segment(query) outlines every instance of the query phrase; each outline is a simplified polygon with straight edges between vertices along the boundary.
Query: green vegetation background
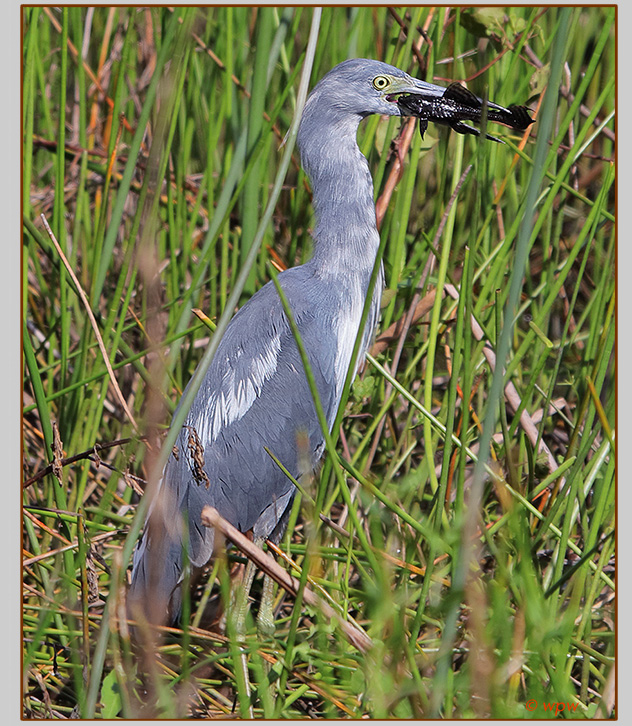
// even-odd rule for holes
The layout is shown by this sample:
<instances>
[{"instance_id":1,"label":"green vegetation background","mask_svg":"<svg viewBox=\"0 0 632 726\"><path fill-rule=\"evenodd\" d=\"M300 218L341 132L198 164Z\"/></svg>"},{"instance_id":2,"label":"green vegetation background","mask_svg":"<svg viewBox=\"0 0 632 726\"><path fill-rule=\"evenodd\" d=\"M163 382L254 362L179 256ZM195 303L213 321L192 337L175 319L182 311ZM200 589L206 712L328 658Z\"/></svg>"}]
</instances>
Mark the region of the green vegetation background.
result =
<instances>
[{"instance_id":1,"label":"green vegetation background","mask_svg":"<svg viewBox=\"0 0 632 726\"><path fill-rule=\"evenodd\" d=\"M382 59L436 84L466 80L470 89L504 105L527 103L538 116L526 139L508 129L494 130L506 145L464 137L434 125L404 143L405 122L372 117L361 125L359 142L369 161L380 203L386 286L377 344L349 396L336 453L299 495L282 549L295 564L292 573L332 605L339 620L278 590L275 635L260 639L250 618L241 644L208 623L208 607L227 594L230 568L244 559L234 551L210 566L208 579L193 593L182 629L168 634L139 671L123 621L128 533L160 438L233 290L271 192L293 114L313 8L24 8L23 14L23 504L23 716L29 718L231 717L302 718L548 717L542 702L565 702L567 717L614 715L615 333L614 128L615 8L324 8L309 87L347 56ZM270 279L270 264L293 266L310 255L310 187L295 154L241 301ZM513 384L514 400L503 400L490 367L489 351L504 350L505 384ZM373 640L366 653L351 643L340 618ZM44 215L76 278L71 277L43 224ZM548 111L542 97L552 77L560 89ZM475 464L484 441L492 445L488 469ZM522 281L515 310L505 311L514 280ZM319 521L319 510L347 532L342 533ZM398 147L406 152L397 174Z\"/></svg>"}]
</instances>

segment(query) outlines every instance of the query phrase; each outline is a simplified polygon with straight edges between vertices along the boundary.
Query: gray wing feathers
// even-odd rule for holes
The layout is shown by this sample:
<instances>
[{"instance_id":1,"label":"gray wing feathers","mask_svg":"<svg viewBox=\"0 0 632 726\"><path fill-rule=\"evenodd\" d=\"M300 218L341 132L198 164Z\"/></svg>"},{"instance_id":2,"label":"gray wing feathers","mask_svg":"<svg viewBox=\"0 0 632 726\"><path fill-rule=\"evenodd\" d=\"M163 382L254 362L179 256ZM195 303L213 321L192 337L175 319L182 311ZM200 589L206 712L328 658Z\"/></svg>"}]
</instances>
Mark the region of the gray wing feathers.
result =
<instances>
[{"instance_id":1,"label":"gray wing feathers","mask_svg":"<svg viewBox=\"0 0 632 726\"><path fill-rule=\"evenodd\" d=\"M183 567L183 545L194 568L203 566L213 555L213 531L201 526L201 511L208 503L242 532L254 528L256 536L270 536L294 497L294 486L264 449L268 447L295 477L301 476L300 462L305 458L297 447L297 432L304 431L308 438L312 467L321 453L323 438L299 352L274 287L268 284L256 295L257 305L245 304L229 325L177 440L177 452L172 453L165 468L159 492L159 504L153 503L147 527L134 557L130 597L138 599L148 592L151 599L167 600L172 619L178 613ZM338 405L330 382L334 374L334 351L328 343L328 325L312 306L302 305L303 282L285 287L306 349L317 353L309 359L328 421L332 420Z\"/></svg>"}]
</instances>

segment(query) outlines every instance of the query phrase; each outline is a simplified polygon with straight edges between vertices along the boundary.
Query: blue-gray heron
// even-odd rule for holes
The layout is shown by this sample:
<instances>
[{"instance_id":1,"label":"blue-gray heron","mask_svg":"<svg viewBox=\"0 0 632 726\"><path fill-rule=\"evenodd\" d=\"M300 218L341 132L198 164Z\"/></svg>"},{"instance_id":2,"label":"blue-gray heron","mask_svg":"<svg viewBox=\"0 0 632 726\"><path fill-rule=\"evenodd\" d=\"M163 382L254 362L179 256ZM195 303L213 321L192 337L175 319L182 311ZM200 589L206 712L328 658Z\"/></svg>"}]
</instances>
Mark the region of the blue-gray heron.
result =
<instances>
[{"instance_id":1,"label":"blue-gray heron","mask_svg":"<svg viewBox=\"0 0 632 726\"><path fill-rule=\"evenodd\" d=\"M270 281L237 312L226 330L164 470L158 496L150 510L148 524L134 555L129 601L132 608L138 605L150 622L173 621L181 609L184 548L192 568L202 568L212 557L214 531L201 525L201 511L207 503L243 533L252 530L255 541L279 541L284 532L296 487L265 450L272 452L296 479L315 467L324 451L324 439L298 349L275 287ZM288 300L306 350L329 427L333 426L359 326L379 243L372 180L367 161L358 147L356 136L360 120L372 114L398 116L406 114L397 103L402 94L422 94L424 99L441 97L447 89L415 79L389 64L358 58L340 63L315 86L304 107L297 140L302 164L311 181L316 222L313 255L307 263L281 272L277 278ZM381 273L371 297L370 313L361 340L361 361L377 325L383 278ZM309 462L296 442L299 431L308 435Z\"/></svg>"}]
</instances>

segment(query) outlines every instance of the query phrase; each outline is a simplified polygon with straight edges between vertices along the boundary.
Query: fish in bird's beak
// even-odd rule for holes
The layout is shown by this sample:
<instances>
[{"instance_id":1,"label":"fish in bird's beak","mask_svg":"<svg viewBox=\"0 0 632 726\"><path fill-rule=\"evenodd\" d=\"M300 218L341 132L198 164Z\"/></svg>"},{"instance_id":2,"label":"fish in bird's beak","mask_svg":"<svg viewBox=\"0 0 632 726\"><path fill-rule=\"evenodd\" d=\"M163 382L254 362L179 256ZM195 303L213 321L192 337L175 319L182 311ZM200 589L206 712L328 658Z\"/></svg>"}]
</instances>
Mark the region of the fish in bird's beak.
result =
<instances>
[{"instance_id":1,"label":"fish in bird's beak","mask_svg":"<svg viewBox=\"0 0 632 726\"><path fill-rule=\"evenodd\" d=\"M461 122L467 120L481 123L485 115L487 121L495 122L519 130L525 130L534 122L525 106L512 105L507 108L491 102L485 102L459 83L453 83L446 88L427 84L428 90L422 89L411 92L398 94L396 101L402 116L414 116L420 119L420 132L423 139L429 121L450 126L455 131L462 134L481 135L479 130ZM489 134L485 134L488 139L503 143L502 140ZM436 89L440 89L441 94L436 93Z\"/></svg>"}]
</instances>

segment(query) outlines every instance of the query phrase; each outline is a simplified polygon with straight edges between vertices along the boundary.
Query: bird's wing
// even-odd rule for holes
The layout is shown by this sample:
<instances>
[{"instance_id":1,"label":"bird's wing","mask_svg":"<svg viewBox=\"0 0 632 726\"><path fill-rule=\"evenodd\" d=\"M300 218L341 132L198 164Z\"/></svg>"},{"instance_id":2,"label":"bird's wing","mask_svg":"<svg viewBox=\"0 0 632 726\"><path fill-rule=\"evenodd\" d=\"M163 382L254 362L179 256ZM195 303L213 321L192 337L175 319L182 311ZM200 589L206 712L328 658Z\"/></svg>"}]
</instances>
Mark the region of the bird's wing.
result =
<instances>
[{"instance_id":1,"label":"bird's wing","mask_svg":"<svg viewBox=\"0 0 632 726\"><path fill-rule=\"evenodd\" d=\"M203 506L209 503L242 532L255 527L266 537L278 522L294 493L294 486L271 457L272 453L296 478L312 467L320 456L324 440L299 352L275 289L268 285L237 313L225 334L178 438L176 454L172 454L165 469L162 486L174 492L180 510L186 511L189 531L189 559L198 566L207 562L212 553L212 534L202 527L200 517ZM310 353L310 363L326 417L331 421L337 407L332 381L335 355L326 336L331 334L316 307L303 304L301 290L290 285L288 295L302 339Z\"/></svg>"}]
</instances>

